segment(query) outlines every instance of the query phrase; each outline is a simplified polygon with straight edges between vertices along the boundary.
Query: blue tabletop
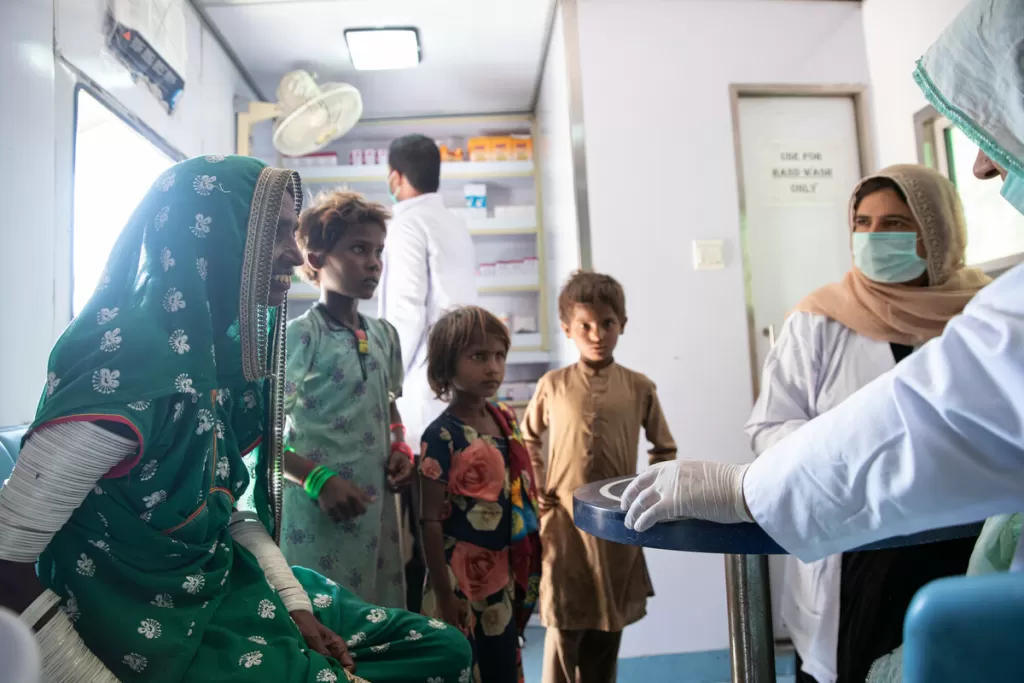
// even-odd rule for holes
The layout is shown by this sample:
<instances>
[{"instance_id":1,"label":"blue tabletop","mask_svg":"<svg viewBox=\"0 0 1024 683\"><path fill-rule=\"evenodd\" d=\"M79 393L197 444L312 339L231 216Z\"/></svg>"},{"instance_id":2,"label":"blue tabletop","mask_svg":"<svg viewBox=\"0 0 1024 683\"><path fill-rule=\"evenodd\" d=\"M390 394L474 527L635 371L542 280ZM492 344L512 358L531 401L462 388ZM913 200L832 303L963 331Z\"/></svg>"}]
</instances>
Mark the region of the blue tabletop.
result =
<instances>
[{"instance_id":1,"label":"blue tabletop","mask_svg":"<svg viewBox=\"0 0 1024 683\"><path fill-rule=\"evenodd\" d=\"M632 476L592 483L574 492L574 520L577 527L597 537L622 544L689 552L724 554L763 555L785 554L787 553L756 524L737 524L727 525L698 520L683 520L658 524L645 532L637 533L624 526L625 513L620 508L621 495ZM865 550L914 545L974 536L981 532L981 523L929 531L882 541L860 548Z\"/></svg>"}]
</instances>

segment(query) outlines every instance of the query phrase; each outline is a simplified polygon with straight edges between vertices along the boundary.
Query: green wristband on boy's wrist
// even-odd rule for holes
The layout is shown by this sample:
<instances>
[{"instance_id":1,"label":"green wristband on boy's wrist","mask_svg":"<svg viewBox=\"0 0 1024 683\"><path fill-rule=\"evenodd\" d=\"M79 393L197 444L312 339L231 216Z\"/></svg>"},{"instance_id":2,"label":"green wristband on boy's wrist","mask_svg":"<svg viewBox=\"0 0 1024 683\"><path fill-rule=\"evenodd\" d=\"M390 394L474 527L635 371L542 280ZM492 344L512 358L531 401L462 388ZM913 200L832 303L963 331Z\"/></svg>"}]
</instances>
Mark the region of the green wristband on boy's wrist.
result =
<instances>
[{"instance_id":1,"label":"green wristband on boy's wrist","mask_svg":"<svg viewBox=\"0 0 1024 683\"><path fill-rule=\"evenodd\" d=\"M303 483L303 487L308 497L313 500L317 500L323 487L330 478L338 474L324 466L316 466L309 474Z\"/></svg>"}]
</instances>

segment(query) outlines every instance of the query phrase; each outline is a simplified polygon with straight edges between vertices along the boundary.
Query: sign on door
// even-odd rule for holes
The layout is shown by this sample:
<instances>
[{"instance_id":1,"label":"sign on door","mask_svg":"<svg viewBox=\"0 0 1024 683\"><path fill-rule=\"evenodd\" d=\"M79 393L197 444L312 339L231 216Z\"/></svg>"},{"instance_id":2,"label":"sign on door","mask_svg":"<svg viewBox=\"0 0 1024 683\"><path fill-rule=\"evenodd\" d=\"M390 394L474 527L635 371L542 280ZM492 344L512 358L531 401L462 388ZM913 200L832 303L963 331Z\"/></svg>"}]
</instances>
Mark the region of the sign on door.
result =
<instances>
[{"instance_id":1,"label":"sign on door","mask_svg":"<svg viewBox=\"0 0 1024 683\"><path fill-rule=\"evenodd\" d=\"M828 142L807 143L809 142L772 142L764 152L766 158L762 163L763 172L770 174L768 203L775 205L826 204L835 201L837 194L835 164L837 160L839 146Z\"/></svg>"}]
</instances>

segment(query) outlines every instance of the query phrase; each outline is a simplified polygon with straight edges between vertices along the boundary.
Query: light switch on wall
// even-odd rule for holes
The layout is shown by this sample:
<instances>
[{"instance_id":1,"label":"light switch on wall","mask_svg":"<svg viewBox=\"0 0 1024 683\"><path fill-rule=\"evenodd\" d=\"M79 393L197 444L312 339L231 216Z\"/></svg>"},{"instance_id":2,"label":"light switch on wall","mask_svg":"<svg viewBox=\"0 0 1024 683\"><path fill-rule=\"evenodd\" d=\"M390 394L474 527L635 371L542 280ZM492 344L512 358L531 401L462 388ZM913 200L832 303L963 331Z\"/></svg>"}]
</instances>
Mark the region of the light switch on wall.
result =
<instances>
[{"instance_id":1,"label":"light switch on wall","mask_svg":"<svg viewBox=\"0 0 1024 683\"><path fill-rule=\"evenodd\" d=\"M724 269L725 265L724 260L724 240L695 240L693 243L693 261L694 269L699 270L711 270Z\"/></svg>"}]
</instances>

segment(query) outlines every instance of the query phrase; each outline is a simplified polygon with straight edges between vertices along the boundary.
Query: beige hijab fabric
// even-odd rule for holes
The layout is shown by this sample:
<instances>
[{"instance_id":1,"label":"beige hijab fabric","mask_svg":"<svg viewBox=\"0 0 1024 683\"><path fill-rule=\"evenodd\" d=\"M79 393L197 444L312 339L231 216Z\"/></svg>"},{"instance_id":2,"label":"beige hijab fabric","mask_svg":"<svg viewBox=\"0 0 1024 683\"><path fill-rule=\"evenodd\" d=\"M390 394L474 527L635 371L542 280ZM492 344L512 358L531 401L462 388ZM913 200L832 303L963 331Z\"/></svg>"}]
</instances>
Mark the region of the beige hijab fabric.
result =
<instances>
[{"instance_id":1,"label":"beige hijab fabric","mask_svg":"<svg viewBox=\"0 0 1024 683\"><path fill-rule=\"evenodd\" d=\"M876 340L912 346L918 346L941 334L948 321L960 312L975 294L992 280L981 271L964 266L966 243L966 225L960 200L953 183L937 172L921 165L894 165L860 181L851 196L849 214L852 231L856 195L862 185L871 178L886 178L894 181L904 194L914 217L920 226L927 256L928 287L878 283L868 279L858 268L852 268L841 281L816 290L798 304L794 310L824 315L862 335Z\"/></svg>"}]
</instances>

